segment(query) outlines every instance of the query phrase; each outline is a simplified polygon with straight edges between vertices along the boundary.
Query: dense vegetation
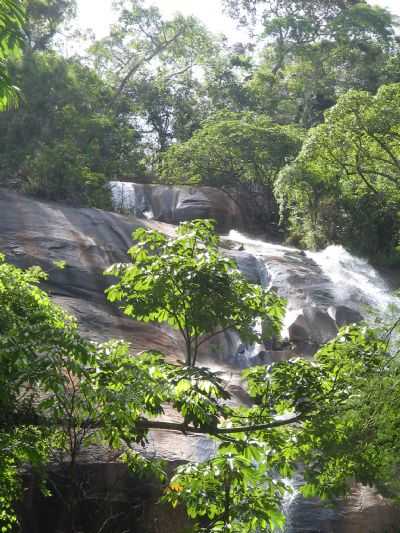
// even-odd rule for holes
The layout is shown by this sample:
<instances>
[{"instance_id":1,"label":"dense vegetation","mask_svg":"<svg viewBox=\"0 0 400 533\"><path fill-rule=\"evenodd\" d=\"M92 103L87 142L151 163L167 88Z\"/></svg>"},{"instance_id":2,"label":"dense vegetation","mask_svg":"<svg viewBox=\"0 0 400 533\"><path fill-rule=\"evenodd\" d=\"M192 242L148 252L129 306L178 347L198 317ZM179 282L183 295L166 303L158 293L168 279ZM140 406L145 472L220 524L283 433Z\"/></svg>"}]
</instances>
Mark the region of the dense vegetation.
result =
<instances>
[{"instance_id":1,"label":"dense vegetation","mask_svg":"<svg viewBox=\"0 0 400 533\"><path fill-rule=\"evenodd\" d=\"M23 40L22 28L25 21L23 7L19 2L15 2L11 0L1 0L0 7L0 111L4 111L7 108L16 103L18 94L18 89L13 83L10 75L8 63L11 57L15 59L20 53Z\"/></svg>"},{"instance_id":2,"label":"dense vegetation","mask_svg":"<svg viewBox=\"0 0 400 533\"><path fill-rule=\"evenodd\" d=\"M13 2L4 0L8 23L0 54L2 77L15 101L16 89L23 95L18 109L10 109L0 116L0 183L49 199L108 208L111 204L107 184L110 179L206 184L231 189L263 190L266 203L278 221L279 205L281 226L290 240L304 246L322 246L336 241L378 261L398 261L399 219L396 185L400 147L396 132L398 84L400 80L400 51L395 31L396 21L387 10L369 5L365 0L283 0L221 0L221 5L242 25L256 33L257 43L251 36L247 42L230 45L222 37L213 35L196 19L179 15L165 21L156 7L148 7L140 0L125 0L117 4L119 19L104 39L87 44L82 34L74 54L63 55L65 34L71 35L75 11L74 0L28 0ZM27 19L21 34L21 8L26 10ZM23 40L24 55L16 53Z\"/></svg>"},{"instance_id":3,"label":"dense vegetation","mask_svg":"<svg viewBox=\"0 0 400 533\"><path fill-rule=\"evenodd\" d=\"M196 19L179 16L167 21L139 0L118 2L120 18L106 39L93 43L85 55L64 56L60 51L60 29L73 20L75 5L72 0L0 0L0 183L48 199L109 208L108 179L126 176L177 183L198 183L233 189L245 186L263 188L280 207L281 221L291 239L311 247L339 241L371 257L396 261L399 244L399 143L400 57L392 15L361 0L224 0L228 9L244 26L262 20L264 47L256 52L251 42L232 46L212 35ZM250 405L236 407L222 377L197 363L201 346L228 329L236 331L245 342L278 336L286 305L278 296L246 281L232 261L219 255L219 240L210 221L182 223L173 239L157 231L137 230L130 253L131 263L114 265L106 272L115 278L107 296L129 317L145 322L167 323L182 336L185 358L173 362L158 352L146 352L133 358L128 345L118 340L99 345L81 337L76 320L57 307L39 285L47 276L37 267L24 271L0 259L0 530L16 531L27 474L39 481L44 495L49 495L49 464L63 469L63 510L54 529L67 533L82 531L78 510L85 496L78 475L79 454L91 446L105 446L137 473L149 472L164 484L163 501L185 507L195 531L233 533L270 531L283 525L282 500L289 488L285 482L302 464L305 495L329 498L347 493L354 481L375 485L386 495L399 498L399 365L395 323L389 330L350 326L340 330L338 337L320 349L314 360L297 359L249 369L242 374ZM145 445L151 429L209 436L216 444L216 454L205 462L180 466L169 479L160 462L144 459L134 446ZM97 529L104 530L110 518L106 516ZM176 416L159 418L173 411Z\"/></svg>"},{"instance_id":4,"label":"dense vegetation","mask_svg":"<svg viewBox=\"0 0 400 533\"><path fill-rule=\"evenodd\" d=\"M0 524L3 531L11 531L18 520L15 504L22 495L24 467L29 465L47 494L55 487L47 484L46 464L58 465L64 472L63 512L57 516L56 530L71 533L82 531L79 510L86 494L78 475L79 454L94 444L108 446L136 473L152 472L164 483L164 501L183 505L195 523L194 530L213 533L271 531L285 522L281 509L283 496L289 488L285 481L302 463L305 477L304 494L328 498L348 492L353 481L377 484L386 495L398 495L399 446L397 436L400 412L398 395L392 392L399 389L398 361L388 336L363 327L345 327L336 339L319 350L314 361L300 359L247 369L243 376L253 405L236 407L221 376L197 364L196 357L200 345L225 328L236 329L246 340L257 336L252 326L260 314L268 325L263 334L279 329L285 304L275 295L245 281L233 262L218 255L218 238L207 220L182 224L175 239L168 239L160 232L138 229L134 236L136 243L130 251L132 263L112 266L108 272L118 279L108 292L111 301L120 301L125 314L140 321L167 322L185 339L185 361L168 362L161 353L147 352L133 358L126 343L115 341L100 345L87 341L79 335L76 321L57 307L37 285L46 276L36 267L23 271L1 260L0 267L0 391ZM134 445L146 443L149 430L157 429L207 435L216 440L216 454L204 463L182 465L168 481L162 463L141 457ZM172 407L179 417L158 417Z\"/></svg>"}]
</instances>

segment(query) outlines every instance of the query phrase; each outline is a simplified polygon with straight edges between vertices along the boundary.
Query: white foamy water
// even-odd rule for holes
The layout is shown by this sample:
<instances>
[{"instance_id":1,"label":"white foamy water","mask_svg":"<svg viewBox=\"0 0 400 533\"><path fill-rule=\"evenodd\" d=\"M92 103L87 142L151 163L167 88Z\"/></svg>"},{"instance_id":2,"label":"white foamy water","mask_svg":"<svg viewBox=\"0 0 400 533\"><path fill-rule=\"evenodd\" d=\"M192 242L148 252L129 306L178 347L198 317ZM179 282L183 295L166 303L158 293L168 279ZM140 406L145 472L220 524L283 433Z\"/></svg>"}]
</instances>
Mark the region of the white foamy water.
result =
<instances>
[{"instance_id":1,"label":"white foamy water","mask_svg":"<svg viewBox=\"0 0 400 533\"><path fill-rule=\"evenodd\" d=\"M111 192L113 206L117 211L128 212L136 216L143 216L148 219L152 219L154 215L144 195L141 187L136 184L130 182L110 181L109 184Z\"/></svg>"},{"instance_id":2,"label":"white foamy water","mask_svg":"<svg viewBox=\"0 0 400 533\"><path fill-rule=\"evenodd\" d=\"M380 273L364 259L354 256L343 247L338 245L332 245L319 252L303 252L294 248L250 238L236 231L231 231L227 239L243 246L245 250L256 256L259 261L263 263L267 272L268 286L274 286L288 301L288 310L284 325L290 324L296 317L301 307L311 305L319 305L323 307L330 305L344 305L359 311L366 316L372 310L379 313L386 313L391 306L400 307L400 298L394 295Z\"/></svg>"},{"instance_id":3,"label":"white foamy water","mask_svg":"<svg viewBox=\"0 0 400 533\"><path fill-rule=\"evenodd\" d=\"M282 255L287 252L296 251L296 248L289 247L277 244L267 242L262 240L256 239L252 239L242 234L236 230L231 230L227 237L222 237L222 239L226 239L235 243L243 245L247 251L255 254L253 255L259 256L273 254Z\"/></svg>"},{"instance_id":4,"label":"white foamy water","mask_svg":"<svg viewBox=\"0 0 400 533\"><path fill-rule=\"evenodd\" d=\"M331 280L333 293L337 304L347 305L362 311L367 312L366 306L378 312L385 313L391 305L400 306L400 299L391 292L387 284L378 271L370 265L366 259L361 258L354 256L341 246L337 245L331 245L324 250L319 252L307 252L307 256L317 263L326 276Z\"/></svg>"},{"instance_id":5,"label":"white foamy water","mask_svg":"<svg viewBox=\"0 0 400 533\"><path fill-rule=\"evenodd\" d=\"M354 256L341 246L330 246L319 252L302 252L297 249L249 238L236 231L231 231L227 239L241 245L244 250L254 255L265 268L266 275L260 279L265 287L275 287L279 293L287 298L288 305L282 333L285 337L289 325L293 323L302 308L311 305L321 306L325 309L331 305L343 305L359 311L368 320L370 315L373 320L373 311L381 315L387 314L390 307L400 307L400 298L393 294L381 274L364 259ZM334 523L336 518L334 509L324 507L312 500L308 500L301 497L299 489L303 481L300 473L291 480L285 480L291 488L283 502L283 510L287 519L283 533L295 533L299 531L327 531L326 524Z\"/></svg>"}]
</instances>

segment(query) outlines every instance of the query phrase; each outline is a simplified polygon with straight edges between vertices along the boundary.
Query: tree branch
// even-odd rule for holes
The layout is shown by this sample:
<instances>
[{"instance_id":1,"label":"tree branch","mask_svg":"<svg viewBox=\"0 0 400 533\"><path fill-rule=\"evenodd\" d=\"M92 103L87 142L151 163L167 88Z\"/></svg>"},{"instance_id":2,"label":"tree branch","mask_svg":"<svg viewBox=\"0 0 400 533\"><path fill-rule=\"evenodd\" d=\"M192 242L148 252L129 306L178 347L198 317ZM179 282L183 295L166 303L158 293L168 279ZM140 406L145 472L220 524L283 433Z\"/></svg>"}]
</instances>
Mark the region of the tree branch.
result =
<instances>
[{"instance_id":1,"label":"tree branch","mask_svg":"<svg viewBox=\"0 0 400 533\"><path fill-rule=\"evenodd\" d=\"M303 414L300 414L288 419L276 420L263 424L258 424L228 428L222 427L216 427L215 429L201 428L197 428L193 426L188 426L184 423L178 423L159 421L152 421L145 419L140 420L137 425L141 429L167 430L174 431L178 431L187 434L187 433L217 435L225 435L239 433L245 433L268 430L275 428L294 424L302 420Z\"/></svg>"}]
</instances>

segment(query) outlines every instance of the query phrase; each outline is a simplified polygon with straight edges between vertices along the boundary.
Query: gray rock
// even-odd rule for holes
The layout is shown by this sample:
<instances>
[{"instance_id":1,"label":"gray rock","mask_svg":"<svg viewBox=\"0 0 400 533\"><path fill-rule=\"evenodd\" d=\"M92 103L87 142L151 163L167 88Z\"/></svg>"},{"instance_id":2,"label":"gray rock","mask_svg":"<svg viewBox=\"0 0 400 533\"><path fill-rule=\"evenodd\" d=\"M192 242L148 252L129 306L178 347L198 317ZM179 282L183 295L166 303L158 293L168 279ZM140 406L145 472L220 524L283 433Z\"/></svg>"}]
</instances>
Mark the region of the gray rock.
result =
<instances>
[{"instance_id":1,"label":"gray rock","mask_svg":"<svg viewBox=\"0 0 400 533\"><path fill-rule=\"evenodd\" d=\"M295 320L289 327L289 337L291 341L310 341L316 344L321 345L334 338L337 334L338 330L334 321L328 313L328 311L312 306L307 308L303 308Z\"/></svg>"},{"instance_id":2,"label":"gray rock","mask_svg":"<svg viewBox=\"0 0 400 533\"><path fill-rule=\"evenodd\" d=\"M329 314L336 323L337 327L339 328L346 325L356 323L363 321L363 316L357 311L346 306L330 306L328 310Z\"/></svg>"},{"instance_id":3,"label":"gray rock","mask_svg":"<svg viewBox=\"0 0 400 533\"><path fill-rule=\"evenodd\" d=\"M50 273L47 287L57 302L78 317L83 333L93 339L102 341L111 338L123 338L130 341L134 353L149 348L161 350L175 360L181 353L179 340L168 328L135 322L124 317L106 302L103 292L108 282L101 272L113 262L126 260L126 251L131 244L131 231L140 226L161 228L161 224L91 209L74 209L57 204L40 202L11 192L0 189L0 250L6 254L8 260L22 267L39 264ZM330 513L324 514L319 502L299 500L293 513L289 530L293 533L308 531L319 531L323 533L381 533L400 523L399 510L370 489L355 487L351 498L342 502ZM202 461L212 453L214 444L205 438L155 431L150 433L150 443L144 452L152 456L164 458L170 463L185 460ZM336 334L336 324L323 309L312 307L303 309L300 320L291 324L294 337L306 337L316 342L323 342ZM217 341L216 349L223 357L236 351L239 340L229 333ZM224 378L231 381L231 391L239 401L248 402L240 381L230 367L226 367ZM250 277L256 278L256 264L244 254L241 258L241 269ZM160 519L159 524L168 524L161 531L180 531L169 509ZM157 512L152 505L145 517L146 528L138 529L152 533L161 529L149 527ZM88 463L95 465L110 459L96 449L91 452ZM107 473L99 467L100 476L112 479L119 468L112 465ZM306 288L311 271L300 270L301 289ZM291 355L283 351L266 353L274 360L285 359ZM292 255L289 259L294 271L300 272L298 266L301 256ZM52 261L61 259L68 263L64 270L55 269ZM282 258L271 259L271 267L279 271ZM162 230L173 232L173 228L163 225ZM214 361L214 369L220 369ZM174 417L173 413L168 412L167 416ZM281 278L282 286L287 279ZM260 359L266 354L259 352Z\"/></svg>"},{"instance_id":4,"label":"gray rock","mask_svg":"<svg viewBox=\"0 0 400 533\"><path fill-rule=\"evenodd\" d=\"M124 182L111 182L111 187L114 199L114 206L118 209L131 212L135 215L174 224L195 219L211 218L216 220L219 231L223 232L242 226L242 219L239 206L229 195L222 191L211 187L202 187L155 185L147 185Z\"/></svg>"},{"instance_id":5,"label":"gray rock","mask_svg":"<svg viewBox=\"0 0 400 533\"><path fill-rule=\"evenodd\" d=\"M330 505L325 504L317 498L308 499L304 498L297 492L288 509L288 518L285 530L286 533L386 533L398 531L398 525L400 521L400 508L378 494L374 488L354 485L349 496L344 500L338 500ZM294 483L297 487L303 483L297 479Z\"/></svg>"},{"instance_id":6,"label":"gray rock","mask_svg":"<svg viewBox=\"0 0 400 533\"><path fill-rule=\"evenodd\" d=\"M236 262L239 269L243 274L246 278L246 279L252 283L259 284L263 282L263 277L265 273L260 262L253 254L243 251L238 250L234 250L226 251L224 249L223 254L231 258Z\"/></svg>"}]
</instances>

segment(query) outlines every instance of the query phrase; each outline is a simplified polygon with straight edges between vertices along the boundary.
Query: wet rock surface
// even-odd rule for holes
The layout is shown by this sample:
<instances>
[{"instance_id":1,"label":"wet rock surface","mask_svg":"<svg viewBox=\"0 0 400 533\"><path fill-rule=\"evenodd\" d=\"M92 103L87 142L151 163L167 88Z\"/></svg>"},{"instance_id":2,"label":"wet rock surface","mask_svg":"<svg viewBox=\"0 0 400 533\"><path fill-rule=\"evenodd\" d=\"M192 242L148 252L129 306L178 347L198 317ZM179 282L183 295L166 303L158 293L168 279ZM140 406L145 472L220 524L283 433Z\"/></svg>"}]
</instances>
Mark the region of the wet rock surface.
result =
<instances>
[{"instance_id":1,"label":"wet rock surface","mask_svg":"<svg viewBox=\"0 0 400 533\"><path fill-rule=\"evenodd\" d=\"M254 255L245 251L239 250L222 250L222 253L235 261L239 269L244 275L248 281L252 283L266 285L268 284L268 273L264 266L264 264L257 259Z\"/></svg>"},{"instance_id":2,"label":"wet rock surface","mask_svg":"<svg viewBox=\"0 0 400 533\"><path fill-rule=\"evenodd\" d=\"M58 303L77 316L83 333L96 340L122 337L131 343L133 352L139 352L147 348L159 349L174 359L182 354L180 344L173 332L163 327L135 322L121 316L117 309L107 304L103 292L109 281L101 273L113 262L126 260L126 249L131 245L131 231L140 226L154 227L173 233L173 228L159 223L92 209L76 209L39 201L0 189L0 249L10 261L22 267L40 265L50 274L46 287ZM300 325L311 336L315 335L311 318L320 321L319 341L326 337L326 331L334 331L333 325L359 318L353 311L336 305L334 287L331 280L316 262L299 251L276 245L253 241L251 246L237 241L238 246L246 249L232 250L232 256L238 260L239 266L251 281L275 286L280 293L288 298L293 309L304 309L306 322ZM328 511L317 501L299 499L292 505L288 532L293 533L307 532L336 533L380 533L395 531L400 522L400 511L371 490L355 486L351 497ZM157 431L152 433L149 445L144 452L150 456L165 458L172 465L181 460L202 460L212 452L212 445L207 439ZM236 402L245 402L249 400L242 388L238 372L228 364L230 352L239 348L240 340L228 335L218 341L203 357L209 356L208 366L223 373ZM149 497L150 504L140 510L145 525L136 530L142 533L179 533L183 527L181 517L164 510L157 511L153 504L155 500ZM90 449L84 463L93 468L93 474L113 480L119 471L114 459L107 457L105 450ZM258 363L287 359L292 354L287 346L279 350L271 345L268 350L258 347L251 356ZM142 481L134 480L135 488L141 500L146 499L147 490ZM66 268L60 271L53 264L53 260L66 260ZM213 349L221 357L221 345L225 354L220 359L211 357ZM32 529L28 533L45 532L45 529Z\"/></svg>"},{"instance_id":3,"label":"wet rock surface","mask_svg":"<svg viewBox=\"0 0 400 533\"><path fill-rule=\"evenodd\" d=\"M287 531L291 533L398 533L400 521L400 508L393 505L377 493L374 488L355 485L346 499L337 501L328 505L323 503L318 498L306 499L297 494L291 502L288 516Z\"/></svg>"},{"instance_id":4,"label":"wet rock surface","mask_svg":"<svg viewBox=\"0 0 400 533\"><path fill-rule=\"evenodd\" d=\"M328 310L329 314L335 322L338 328L347 325L363 321L363 316L357 311L346 306L331 306Z\"/></svg>"}]
</instances>

